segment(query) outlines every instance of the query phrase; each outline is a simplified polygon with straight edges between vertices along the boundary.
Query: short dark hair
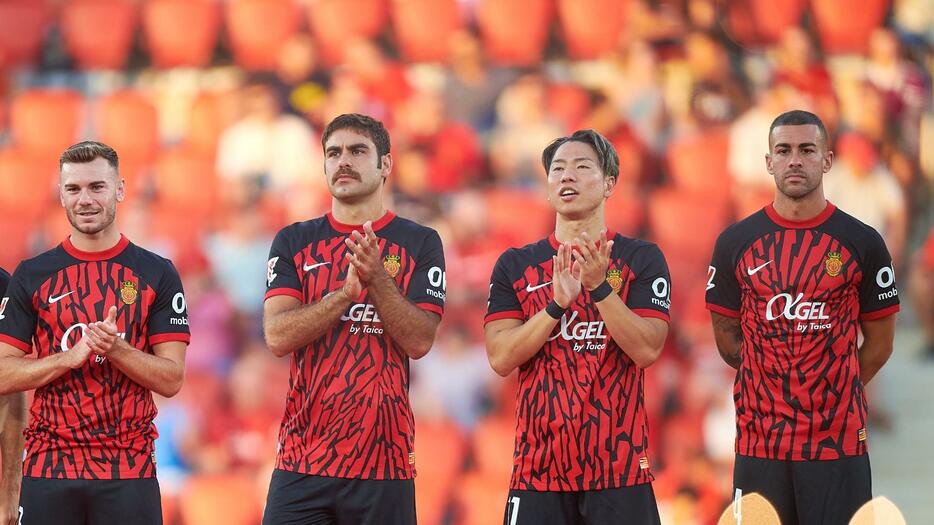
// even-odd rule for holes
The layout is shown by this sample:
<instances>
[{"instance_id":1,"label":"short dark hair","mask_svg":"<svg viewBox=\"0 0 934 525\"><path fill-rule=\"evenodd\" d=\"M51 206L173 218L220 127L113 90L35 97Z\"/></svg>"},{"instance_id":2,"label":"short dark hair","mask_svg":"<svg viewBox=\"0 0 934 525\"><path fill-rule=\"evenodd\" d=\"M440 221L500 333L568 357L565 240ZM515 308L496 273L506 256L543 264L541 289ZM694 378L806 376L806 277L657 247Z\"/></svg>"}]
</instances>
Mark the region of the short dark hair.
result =
<instances>
[{"instance_id":1,"label":"short dark hair","mask_svg":"<svg viewBox=\"0 0 934 525\"><path fill-rule=\"evenodd\" d=\"M341 114L329 122L324 131L321 139L322 147L326 148L326 143L330 136L336 131L342 129L351 129L360 133L366 136L372 140L376 148L378 156L377 161L380 167L382 157L390 152L391 145L389 134L382 122L369 116L355 113L349 114Z\"/></svg>"},{"instance_id":2,"label":"short dark hair","mask_svg":"<svg viewBox=\"0 0 934 525\"><path fill-rule=\"evenodd\" d=\"M826 145L830 144L827 131L821 119L816 115L810 112L802 110L794 110L783 113L774 119L770 127L769 132L770 146L771 144L771 136L774 129L779 126L792 125L813 125L817 126L818 130Z\"/></svg>"},{"instance_id":3,"label":"short dark hair","mask_svg":"<svg viewBox=\"0 0 934 525\"><path fill-rule=\"evenodd\" d=\"M61 154L59 162L60 171L64 163L89 163L100 157L105 159L114 170L118 172L119 163L118 156L115 150L109 146L103 143L95 141L83 141L70 146Z\"/></svg>"},{"instance_id":4,"label":"short dark hair","mask_svg":"<svg viewBox=\"0 0 934 525\"><path fill-rule=\"evenodd\" d=\"M568 142L576 141L590 145L595 151L602 171L605 177L619 178L619 157L613 145L601 134L591 129L575 131L572 135L558 138L554 140L542 151L542 163L547 175L550 171L550 166L558 148Z\"/></svg>"}]
</instances>

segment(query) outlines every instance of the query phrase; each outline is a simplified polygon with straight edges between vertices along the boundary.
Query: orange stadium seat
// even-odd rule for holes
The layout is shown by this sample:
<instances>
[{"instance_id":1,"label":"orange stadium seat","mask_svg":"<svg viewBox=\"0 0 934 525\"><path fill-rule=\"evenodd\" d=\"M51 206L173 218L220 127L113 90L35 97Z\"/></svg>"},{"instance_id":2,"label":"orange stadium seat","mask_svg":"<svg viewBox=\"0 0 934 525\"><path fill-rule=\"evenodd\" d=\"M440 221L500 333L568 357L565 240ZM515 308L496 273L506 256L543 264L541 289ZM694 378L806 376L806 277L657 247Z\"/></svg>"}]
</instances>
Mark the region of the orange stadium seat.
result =
<instances>
[{"instance_id":1,"label":"orange stadium seat","mask_svg":"<svg viewBox=\"0 0 934 525\"><path fill-rule=\"evenodd\" d=\"M193 1L185 0L150 0L143 6L142 21L147 49L155 66L161 68L184 67L205 67L210 63L217 40L220 26L220 13L218 3L208 0Z\"/></svg>"},{"instance_id":2,"label":"orange stadium seat","mask_svg":"<svg viewBox=\"0 0 934 525\"><path fill-rule=\"evenodd\" d=\"M55 163L64 149L76 142L81 123L82 97L78 92L70 90L35 89L21 93L12 103L10 126L14 143L29 153L35 155L48 162Z\"/></svg>"},{"instance_id":3,"label":"orange stadium seat","mask_svg":"<svg viewBox=\"0 0 934 525\"><path fill-rule=\"evenodd\" d=\"M473 455L477 471L501 479L505 485L511 476L512 470L516 425L513 413L500 416L486 418L479 422L474 432L473 445Z\"/></svg>"},{"instance_id":4,"label":"orange stadium seat","mask_svg":"<svg viewBox=\"0 0 934 525\"><path fill-rule=\"evenodd\" d=\"M128 55L134 39L138 17L137 4L126 0L68 0L63 4L60 23L67 51L82 69L121 69L125 67Z\"/></svg>"},{"instance_id":5,"label":"orange stadium seat","mask_svg":"<svg viewBox=\"0 0 934 525\"><path fill-rule=\"evenodd\" d=\"M711 199L729 200L732 181L728 168L729 130L713 128L673 139L666 148L666 158L672 180L677 187Z\"/></svg>"},{"instance_id":6,"label":"orange stadium seat","mask_svg":"<svg viewBox=\"0 0 934 525\"><path fill-rule=\"evenodd\" d=\"M34 228L32 223L23 220L21 216L9 213L4 210L0 210L0 223L3 229L3 240L0 244L0 267L12 273L20 261L30 256L29 241Z\"/></svg>"},{"instance_id":7,"label":"orange stadium seat","mask_svg":"<svg viewBox=\"0 0 934 525\"><path fill-rule=\"evenodd\" d=\"M150 162L159 148L158 114L154 105L138 91L124 90L107 95L100 100L96 116L96 130L100 140L114 148L122 159L131 159L135 162Z\"/></svg>"},{"instance_id":8,"label":"orange stadium seat","mask_svg":"<svg viewBox=\"0 0 934 525\"><path fill-rule=\"evenodd\" d=\"M484 197L491 235L501 238L510 246L521 246L546 236L553 230L555 213L542 194L534 191L505 188L497 188L484 191ZM522 228L517 228L516 210L521 210L521 222Z\"/></svg>"},{"instance_id":9,"label":"orange stadium seat","mask_svg":"<svg viewBox=\"0 0 934 525\"><path fill-rule=\"evenodd\" d=\"M232 474L223 474L219 475L196 475L189 478L181 493L180 502L180 512L183 525L254 525L259 522L262 511L258 501L256 487L249 477Z\"/></svg>"},{"instance_id":10,"label":"orange stadium seat","mask_svg":"<svg viewBox=\"0 0 934 525\"><path fill-rule=\"evenodd\" d=\"M227 95L207 92L200 92L194 100L190 109L187 133L185 139L186 145L199 152L206 155L214 156L219 138L224 129L233 122L236 117L236 94Z\"/></svg>"},{"instance_id":11,"label":"orange stadium seat","mask_svg":"<svg viewBox=\"0 0 934 525\"><path fill-rule=\"evenodd\" d=\"M369 39L379 34L385 27L388 21L388 11L387 0L317 0L308 4L307 12L309 27L319 46L321 57L325 64L333 66L343 62L343 50L349 41L359 38Z\"/></svg>"},{"instance_id":12,"label":"orange stadium seat","mask_svg":"<svg viewBox=\"0 0 934 525\"><path fill-rule=\"evenodd\" d=\"M866 51L870 36L874 29L881 26L890 3L888 0L812 0L810 4L814 24L821 42L823 51L830 54L859 53Z\"/></svg>"},{"instance_id":13,"label":"orange stadium seat","mask_svg":"<svg viewBox=\"0 0 934 525\"><path fill-rule=\"evenodd\" d=\"M416 419L417 436L415 446L417 475L416 480L416 505L419 522L427 524L440 524L451 496L456 477L463 466L466 452L466 441L460 429L451 422L426 419Z\"/></svg>"},{"instance_id":14,"label":"orange stadium seat","mask_svg":"<svg viewBox=\"0 0 934 525\"><path fill-rule=\"evenodd\" d=\"M729 34L736 41L745 46L752 47L767 45L776 43L788 28L799 24L802 16L807 6L807 0L751 0L747 2L731 2L726 15Z\"/></svg>"},{"instance_id":15,"label":"orange stadium seat","mask_svg":"<svg viewBox=\"0 0 934 525\"><path fill-rule=\"evenodd\" d=\"M644 223L645 213L642 192L638 186L628 186L621 182L615 188L605 207L605 218L608 229L615 231L625 236L632 237L638 236Z\"/></svg>"},{"instance_id":16,"label":"orange stadium seat","mask_svg":"<svg viewBox=\"0 0 934 525\"><path fill-rule=\"evenodd\" d=\"M0 69L22 64L35 63L42 45L44 34L49 21L48 7L44 1L27 2L17 1L13 2L4 1L0 3Z\"/></svg>"},{"instance_id":17,"label":"orange stadium seat","mask_svg":"<svg viewBox=\"0 0 934 525\"><path fill-rule=\"evenodd\" d=\"M476 472L471 472L464 476L459 483L459 489L456 494L457 513L460 518L459 525L485 525L501 523L503 520L508 491L509 478Z\"/></svg>"},{"instance_id":18,"label":"orange stadium seat","mask_svg":"<svg viewBox=\"0 0 934 525\"><path fill-rule=\"evenodd\" d=\"M279 51L284 44L298 29L300 20L296 5L290 0L234 0L227 3L225 9L225 21L230 42L236 62L242 67L249 70L271 70L276 67Z\"/></svg>"},{"instance_id":19,"label":"orange stadium seat","mask_svg":"<svg viewBox=\"0 0 934 525\"><path fill-rule=\"evenodd\" d=\"M395 39L404 59L410 62L441 62L448 58L448 38L460 28L462 23L457 0L392 0L392 18L395 31Z\"/></svg>"},{"instance_id":20,"label":"orange stadium seat","mask_svg":"<svg viewBox=\"0 0 934 525\"><path fill-rule=\"evenodd\" d=\"M191 216L205 218L213 216L217 212L219 203L218 184L212 159L192 150L184 148L176 148L162 152L156 164L153 176L157 198L160 207L170 207Z\"/></svg>"},{"instance_id":21,"label":"orange stadium seat","mask_svg":"<svg viewBox=\"0 0 934 525\"><path fill-rule=\"evenodd\" d=\"M536 65L540 63L554 13L554 7L551 0L479 0L476 13L478 25L487 57L490 61L501 65L524 66Z\"/></svg>"},{"instance_id":22,"label":"orange stadium seat","mask_svg":"<svg viewBox=\"0 0 934 525\"><path fill-rule=\"evenodd\" d=\"M626 2L621 0L558 0L558 10L563 39L570 57L578 60L595 59L616 49L622 37L625 28Z\"/></svg>"}]
</instances>

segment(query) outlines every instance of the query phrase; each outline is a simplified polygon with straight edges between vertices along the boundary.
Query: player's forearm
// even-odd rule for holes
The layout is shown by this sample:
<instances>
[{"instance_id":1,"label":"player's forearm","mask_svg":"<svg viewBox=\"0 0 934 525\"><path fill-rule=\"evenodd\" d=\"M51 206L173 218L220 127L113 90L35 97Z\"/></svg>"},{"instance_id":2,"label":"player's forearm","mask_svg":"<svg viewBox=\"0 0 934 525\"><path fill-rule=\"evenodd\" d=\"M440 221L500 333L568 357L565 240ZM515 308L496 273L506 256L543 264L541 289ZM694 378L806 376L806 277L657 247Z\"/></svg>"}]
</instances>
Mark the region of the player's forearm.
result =
<instances>
[{"instance_id":1,"label":"player's forearm","mask_svg":"<svg viewBox=\"0 0 934 525\"><path fill-rule=\"evenodd\" d=\"M711 314L715 341L722 359L730 366L736 370L740 367L742 360L742 330L740 320L712 312Z\"/></svg>"},{"instance_id":2,"label":"player's forearm","mask_svg":"<svg viewBox=\"0 0 934 525\"><path fill-rule=\"evenodd\" d=\"M559 321L546 314L546 310L542 310L521 325L500 331L494 334L487 334L486 343L488 358L491 366L496 373L504 377L528 361L541 350Z\"/></svg>"},{"instance_id":3,"label":"player's forearm","mask_svg":"<svg viewBox=\"0 0 934 525\"><path fill-rule=\"evenodd\" d=\"M667 335L667 330L662 331L654 324L631 311L616 294L610 294L606 299L595 303L610 335L617 344L632 360L638 367L643 368L647 367L654 363L660 355Z\"/></svg>"},{"instance_id":4,"label":"player's forearm","mask_svg":"<svg viewBox=\"0 0 934 525\"><path fill-rule=\"evenodd\" d=\"M437 316L423 310L413 303L403 295L388 274L383 274L368 285L368 292L386 332L399 347L412 359L419 359L428 353L435 339L438 324L440 320Z\"/></svg>"},{"instance_id":5,"label":"player's forearm","mask_svg":"<svg viewBox=\"0 0 934 525\"><path fill-rule=\"evenodd\" d=\"M290 310L271 315L263 316L264 334L267 345L274 355L282 357L306 346L321 337L338 322L341 316L353 302L340 289L327 295L317 302L312 304L300 306Z\"/></svg>"},{"instance_id":6,"label":"player's forearm","mask_svg":"<svg viewBox=\"0 0 934 525\"><path fill-rule=\"evenodd\" d=\"M47 357L36 359L29 359L22 357L7 356L0 358L0 394L6 394L39 388L53 381L71 370L66 361L64 352Z\"/></svg>"},{"instance_id":7,"label":"player's forearm","mask_svg":"<svg viewBox=\"0 0 934 525\"><path fill-rule=\"evenodd\" d=\"M0 395L0 461L3 467L0 479L0 501L2 501L2 495L18 496L22 475L22 466L24 442L23 430L26 422L25 395L21 393Z\"/></svg>"},{"instance_id":8,"label":"player's forearm","mask_svg":"<svg viewBox=\"0 0 934 525\"><path fill-rule=\"evenodd\" d=\"M893 351L893 345L870 341L866 340L859 350L860 380L864 385L869 383L889 359Z\"/></svg>"},{"instance_id":9,"label":"player's forearm","mask_svg":"<svg viewBox=\"0 0 934 525\"><path fill-rule=\"evenodd\" d=\"M178 393L184 380L184 364L136 349L124 340L118 338L116 343L106 356L116 368L139 385L165 397L171 397Z\"/></svg>"}]
</instances>

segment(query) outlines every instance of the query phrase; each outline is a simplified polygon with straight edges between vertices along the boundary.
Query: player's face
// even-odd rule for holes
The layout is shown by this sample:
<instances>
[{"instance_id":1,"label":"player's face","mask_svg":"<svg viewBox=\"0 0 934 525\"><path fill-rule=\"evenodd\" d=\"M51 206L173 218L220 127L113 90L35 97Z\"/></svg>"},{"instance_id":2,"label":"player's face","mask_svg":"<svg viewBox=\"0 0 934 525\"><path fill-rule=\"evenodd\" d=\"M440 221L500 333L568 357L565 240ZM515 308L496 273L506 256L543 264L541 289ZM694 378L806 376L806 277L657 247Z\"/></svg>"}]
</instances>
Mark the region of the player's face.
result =
<instances>
[{"instance_id":1,"label":"player's face","mask_svg":"<svg viewBox=\"0 0 934 525\"><path fill-rule=\"evenodd\" d=\"M124 182L104 158L99 157L88 163L66 163L62 165L59 185L61 205L65 208L68 219L75 230L88 235L96 235L113 224L116 216L116 205L124 199Z\"/></svg>"},{"instance_id":2,"label":"player's face","mask_svg":"<svg viewBox=\"0 0 934 525\"><path fill-rule=\"evenodd\" d=\"M561 145L556 151L550 167L547 179L548 199L560 215L573 219L583 218L594 212L612 192L616 180L604 176L596 153L590 145L579 141L570 141Z\"/></svg>"},{"instance_id":3,"label":"player's face","mask_svg":"<svg viewBox=\"0 0 934 525\"><path fill-rule=\"evenodd\" d=\"M392 161L391 155L387 154L382 157L382 161L378 167L379 156L375 145L370 138L351 129L339 129L331 134L325 145L325 173L331 195L339 200L352 202L369 196L377 192L391 171Z\"/></svg>"},{"instance_id":4,"label":"player's face","mask_svg":"<svg viewBox=\"0 0 934 525\"><path fill-rule=\"evenodd\" d=\"M766 155L767 170L774 178L778 191L791 199L801 199L812 193L816 189L821 187L823 174L829 171L832 165L833 153L827 149L826 141L821 135L818 127L814 125L786 125L775 127L770 137L770 153Z\"/></svg>"}]
</instances>

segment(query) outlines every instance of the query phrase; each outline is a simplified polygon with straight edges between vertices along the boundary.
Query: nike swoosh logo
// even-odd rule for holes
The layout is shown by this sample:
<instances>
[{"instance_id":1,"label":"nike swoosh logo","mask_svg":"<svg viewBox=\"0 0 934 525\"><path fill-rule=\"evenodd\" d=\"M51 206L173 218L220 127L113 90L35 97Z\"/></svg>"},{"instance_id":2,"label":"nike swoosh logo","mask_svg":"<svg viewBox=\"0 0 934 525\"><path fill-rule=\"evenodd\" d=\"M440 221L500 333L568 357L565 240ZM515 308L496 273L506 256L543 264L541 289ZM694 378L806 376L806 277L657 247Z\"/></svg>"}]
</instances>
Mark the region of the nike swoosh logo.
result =
<instances>
[{"instance_id":1,"label":"nike swoosh logo","mask_svg":"<svg viewBox=\"0 0 934 525\"><path fill-rule=\"evenodd\" d=\"M750 277L756 273L772 262L772 260L770 260L755 268L747 268L747 273Z\"/></svg>"},{"instance_id":2,"label":"nike swoosh logo","mask_svg":"<svg viewBox=\"0 0 934 525\"><path fill-rule=\"evenodd\" d=\"M329 260L328 262L323 262L310 265L306 264L303 265L303 270L307 272L317 267L324 265L330 264Z\"/></svg>"},{"instance_id":3,"label":"nike swoosh logo","mask_svg":"<svg viewBox=\"0 0 934 525\"><path fill-rule=\"evenodd\" d=\"M530 293L536 290L551 284L551 280L547 282L543 283L535 286L527 285L526 290L527 293Z\"/></svg>"},{"instance_id":4,"label":"nike swoosh logo","mask_svg":"<svg viewBox=\"0 0 934 525\"><path fill-rule=\"evenodd\" d=\"M53 304L56 303L62 299L75 292L72 291L58 296L50 296L48 302L49 304Z\"/></svg>"}]
</instances>

